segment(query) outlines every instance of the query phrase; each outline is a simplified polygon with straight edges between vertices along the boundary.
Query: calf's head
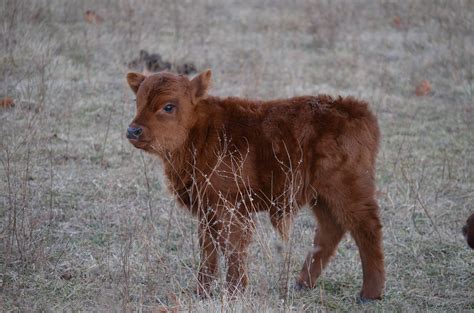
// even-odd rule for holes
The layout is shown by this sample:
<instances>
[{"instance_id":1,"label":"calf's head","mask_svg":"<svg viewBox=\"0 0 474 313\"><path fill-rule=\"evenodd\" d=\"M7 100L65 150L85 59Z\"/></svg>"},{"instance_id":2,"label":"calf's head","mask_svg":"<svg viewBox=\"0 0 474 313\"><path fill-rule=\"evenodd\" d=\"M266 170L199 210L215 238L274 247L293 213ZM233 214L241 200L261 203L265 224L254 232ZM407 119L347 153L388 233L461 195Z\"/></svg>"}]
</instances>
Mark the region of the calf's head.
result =
<instances>
[{"instance_id":1,"label":"calf's head","mask_svg":"<svg viewBox=\"0 0 474 313\"><path fill-rule=\"evenodd\" d=\"M186 76L163 72L147 76L134 72L128 73L126 78L131 89L136 95L136 115L127 130L127 137L134 146L145 151L161 154L165 152L172 152L184 144L187 138L189 131L195 123L197 118L195 112L197 104L206 98L211 79L211 71L207 70L190 80Z\"/></svg>"}]
</instances>

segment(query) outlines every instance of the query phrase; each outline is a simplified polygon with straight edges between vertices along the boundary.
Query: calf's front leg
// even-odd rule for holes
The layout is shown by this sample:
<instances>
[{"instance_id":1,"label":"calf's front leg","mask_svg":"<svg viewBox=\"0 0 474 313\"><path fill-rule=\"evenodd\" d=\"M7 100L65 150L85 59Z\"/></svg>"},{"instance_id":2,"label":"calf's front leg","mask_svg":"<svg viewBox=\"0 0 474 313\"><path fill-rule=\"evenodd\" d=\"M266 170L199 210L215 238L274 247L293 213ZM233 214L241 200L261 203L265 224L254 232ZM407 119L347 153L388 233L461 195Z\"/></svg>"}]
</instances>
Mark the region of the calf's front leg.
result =
<instances>
[{"instance_id":1,"label":"calf's front leg","mask_svg":"<svg viewBox=\"0 0 474 313\"><path fill-rule=\"evenodd\" d=\"M215 278L218 268L217 230L211 225L210 221L206 219L202 219L199 226L199 242L201 250L200 269L199 267L198 279L197 294L201 296L210 296L211 290L211 285Z\"/></svg>"},{"instance_id":2,"label":"calf's front leg","mask_svg":"<svg viewBox=\"0 0 474 313\"><path fill-rule=\"evenodd\" d=\"M253 225L250 218L237 218L234 216L226 219L222 226L221 234L219 238L219 242L226 260L228 268L226 278L228 292L232 296L236 295L237 293L245 291L248 284L248 280L246 264L247 260L247 249L251 241L253 230Z\"/></svg>"}]
</instances>

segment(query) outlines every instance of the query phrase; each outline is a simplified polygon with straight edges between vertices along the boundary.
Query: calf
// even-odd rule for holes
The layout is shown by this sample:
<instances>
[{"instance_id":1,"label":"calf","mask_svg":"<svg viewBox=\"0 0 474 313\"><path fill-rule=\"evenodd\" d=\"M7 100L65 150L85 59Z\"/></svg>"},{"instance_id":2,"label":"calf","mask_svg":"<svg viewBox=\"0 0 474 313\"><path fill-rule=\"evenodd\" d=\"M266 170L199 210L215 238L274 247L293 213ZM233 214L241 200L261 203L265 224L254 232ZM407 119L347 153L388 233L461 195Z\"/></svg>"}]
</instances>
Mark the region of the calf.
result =
<instances>
[{"instance_id":1,"label":"calf","mask_svg":"<svg viewBox=\"0 0 474 313\"><path fill-rule=\"evenodd\" d=\"M199 220L199 238L201 254L197 293L206 295L217 272L219 248L225 257L228 268L226 280L230 293L244 290L247 284L246 263L247 251L254 229L253 212L268 211L271 222L283 238L287 238L290 226L294 216L300 207L308 205L316 217L318 224L312 248L297 279L297 288L312 288L346 232L350 232L358 246L363 270L363 286L360 294L361 300L382 298L385 279L381 226L375 193L375 161L380 137L377 121L366 103L350 98L332 98L327 95L298 97L284 100L258 101L235 98L221 98L208 95L212 73L208 70L190 80L185 76L162 72L147 77L138 73L127 74L128 84L136 95L137 113L127 131L127 137L134 146L156 155L162 159L165 173L172 191L180 203L191 211Z\"/></svg>"},{"instance_id":2,"label":"calf","mask_svg":"<svg viewBox=\"0 0 474 313\"><path fill-rule=\"evenodd\" d=\"M470 214L472 215L467 219L466 224L462 229L463 234L470 248L474 249L474 214Z\"/></svg>"}]
</instances>

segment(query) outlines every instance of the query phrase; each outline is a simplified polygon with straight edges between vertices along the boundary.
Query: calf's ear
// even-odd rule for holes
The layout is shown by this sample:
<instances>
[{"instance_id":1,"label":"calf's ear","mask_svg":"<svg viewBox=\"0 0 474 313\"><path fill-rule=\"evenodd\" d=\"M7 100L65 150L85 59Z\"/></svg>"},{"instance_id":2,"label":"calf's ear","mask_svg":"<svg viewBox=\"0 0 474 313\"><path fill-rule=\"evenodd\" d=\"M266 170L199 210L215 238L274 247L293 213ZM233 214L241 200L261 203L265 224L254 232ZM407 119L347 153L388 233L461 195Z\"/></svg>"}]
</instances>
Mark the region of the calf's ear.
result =
<instances>
[{"instance_id":1,"label":"calf's ear","mask_svg":"<svg viewBox=\"0 0 474 313\"><path fill-rule=\"evenodd\" d=\"M140 73L134 72L129 72L126 77L129 85L133 92L136 94L138 90L140 85L146 77L146 76Z\"/></svg>"},{"instance_id":2,"label":"calf's ear","mask_svg":"<svg viewBox=\"0 0 474 313\"><path fill-rule=\"evenodd\" d=\"M201 73L191 80L191 94L193 103L195 103L199 102L199 101L207 98L207 94L209 87L210 89L211 81L211 70L207 70Z\"/></svg>"}]
</instances>

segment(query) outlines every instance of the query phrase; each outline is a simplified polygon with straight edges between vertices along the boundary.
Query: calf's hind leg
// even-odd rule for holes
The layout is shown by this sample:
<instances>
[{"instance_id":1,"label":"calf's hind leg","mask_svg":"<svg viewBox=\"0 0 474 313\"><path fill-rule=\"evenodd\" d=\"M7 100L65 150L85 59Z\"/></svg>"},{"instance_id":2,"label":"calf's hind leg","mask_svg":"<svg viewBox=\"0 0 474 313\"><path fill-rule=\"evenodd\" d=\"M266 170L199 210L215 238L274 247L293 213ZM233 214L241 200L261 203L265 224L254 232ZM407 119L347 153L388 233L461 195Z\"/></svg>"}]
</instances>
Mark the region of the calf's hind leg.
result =
<instances>
[{"instance_id":1,"label":"calf's hind leg","mask_svg":"<svg viewBox=\"0 0 474 313\"><path fill-rule=\"evenodd\" d=\"M305 261L296 284L296 288L300 289L304 287L314 288L316 281L334 253L335 249L345 233L345 229L340 225L339 225L326 204L321 198L318 202L317 206L313 206L313 210L316 216L318 222L318 226L314 237L313 246Z\"/></svg>"},{"instance_id":2,"label":"calf's hind leg","mask_svg":"<svg viewBox=\"0 0 474 313\"><path fill-rule=\"evenodd\" d=\"M381 225L378 214L378 206L375 200L370 200L364 203L356 205L347 205L347 210L335 211L320 199L317 207L312 208L318 221L318 228L315 235L313 249L308 255L299 276L297 283L297 288L308 287L312 289L325 266L326 266L347 229L349 230L358 247L363 269L363 286L360 295L360 301L379 299L382 297L385 282L384 259L382 245L382 238Z\"/></svg>"},{"instance_id":3,"label":"calf's hind leg","mask_svg":"<svg viewBox=\"0 0 474 313\"><path fill-rule=\"evenodd\" d=\"M358 247L363 269L363 286L360 295L360 300L362 301L382 298L385 281L384 259L382 243L382 228L378 214L378 206L375 200L371 200L357 207L358 211L353 218L354 222L351 223L350 232Z\"/></svg>"}]
</instances>

